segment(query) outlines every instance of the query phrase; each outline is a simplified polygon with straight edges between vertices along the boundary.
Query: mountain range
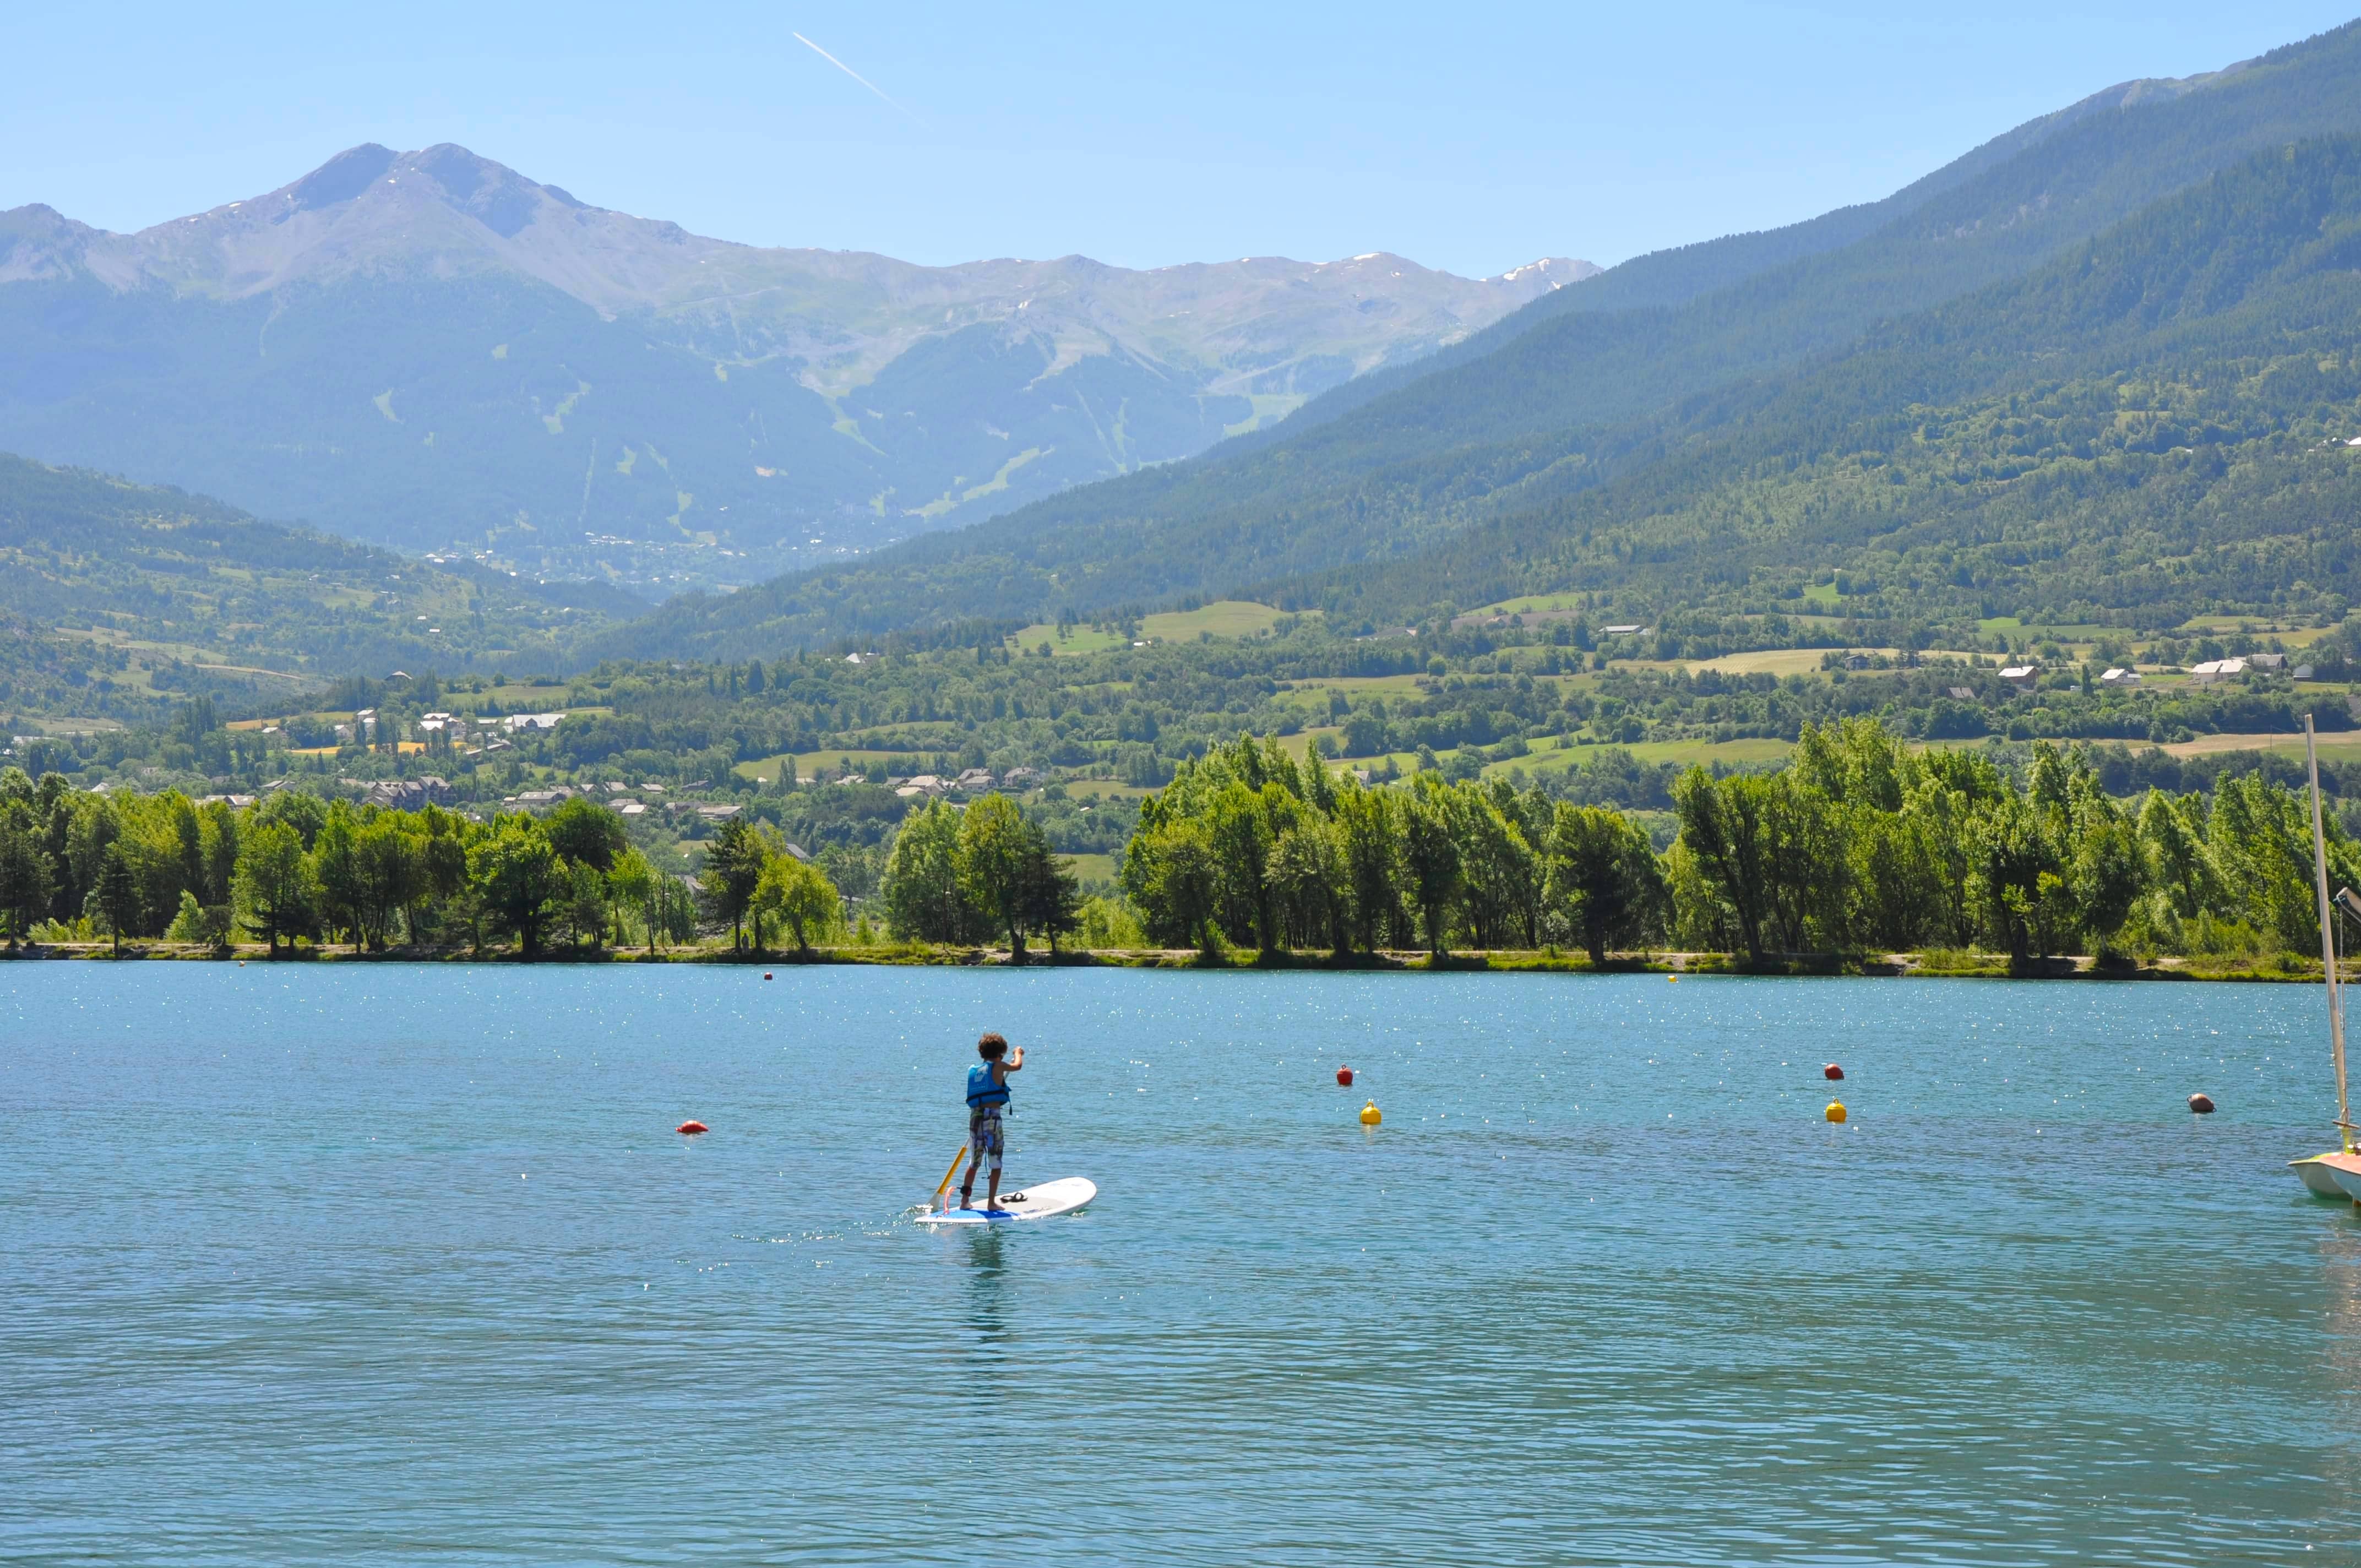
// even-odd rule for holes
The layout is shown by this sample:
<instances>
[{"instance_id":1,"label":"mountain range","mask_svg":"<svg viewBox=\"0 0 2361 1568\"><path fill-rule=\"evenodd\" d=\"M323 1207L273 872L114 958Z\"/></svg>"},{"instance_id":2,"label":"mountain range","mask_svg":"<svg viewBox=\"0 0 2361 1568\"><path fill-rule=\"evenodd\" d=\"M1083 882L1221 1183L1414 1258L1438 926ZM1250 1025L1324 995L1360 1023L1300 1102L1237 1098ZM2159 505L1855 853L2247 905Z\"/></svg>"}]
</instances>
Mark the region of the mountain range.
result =
<instances>
[{"instance_id":1,"label":"mountain range","mask_svg":"<svg viewBox=\"0 0 2361 1568\"><path fill-rule=\"evenodd\" d=\"M686 597L598 645L685 653L823 641L969 620L1014 622L1235 594L1378 621L1561 587L1626 597L1624 620L1706 605L1753 609L1848 568L1871 542L1827 531L1842 492L1787 496L1795 518L1784 532L1746 532L1724 462L1738 449L1783 472L1813 468L1835 450L1891 454L1895 430L1982 428L1986 415L1938 399L2045 396L2067 366L2090 385L2115 377L2127 426L2181 430L2195 400L2148 384L2167 342L2198 355L2186 319L2142 338L2110 304L2048 317L2027 302L2078 257L2104 257L2124 278L2168 265L2152 216L2217 180L2268 182L2247 160L2274 154L2334 162L2343 152L2311 143L2361 132L2361 24L2196 79L2126 83L2018 128L1882 202L1795 226L1641 258L1536 303L1411 368L1381 372L1324 393L1287 421L1191 460L1077 488L983 523L714 600ZM2188 375L2256 374L2301 353L2340 354L2334 320L2299 324L2273 314L2262 296L2316 298L2317 283L2255 275L2246 314L2217 322ZM2045 544L1965 597L2031 608L2066 587L2034 565L2074 522L2048 516ZM2178 594L2140 594L2146 615L2200 607L2211 593L2261 605L2297 583L2184 574ZM2200 247L2227 253L2286 241L2264 210L2233 203ZM2041 453L2004 429L1952 456L1983 482ZM1877 436L1798 413L1819 399L1894 426ZM1949 616L1960 597L1934 595L1882 609ZM2255 441L2298 440L2296 429L2252 409ZM2147 489L2142 526L2192 498ZM1759 580L1727 581L1741 536ZM2344 209L2331 198L2306 209L2333 228ZM2098 609L2108 588L2086 578L2074 592ZM1900 343L1914 344L1907 375L1895 375ZM2343 415L2305 411L2323 430Z\"/></svg>"},{"instance_id":2,"label":"mountain range","mask_svg":"<svg viewBox=\"0 0 2361 1568\"><path fill-rule=\"evenodd\" d=\"M857 489L901 461L972 478L980 441L1007 483L921 518L873 497L860 535L798 521L804 549L861 549L899 530L917 536L725 593L681 592L652 612L583 587L423 648L399 620L381 630L458 669L513 657L766 660L789 649L986 638L1030 624L1246 597L1364 632L1553 594L1685 642L1751 645L1765 615L1835 615L1932 641L2009 616L2158 630L2202 614L2342 618L2361 592L2361 23L2195 78L2125 83L2012 130L1876 203L1642 258L1593 276L1555 262L1476 285L1381 257L1122 273L1075 261L925 269L877 258L746 250L592 208L455 149L358 149L274 196L121 237L20 208L0 228L0 341L21 347L0 383L0 441L47 456L81 441L95 465L202 483L209 462L346 507L324 524L417 548L452 540L450 495L513 511L423 564L453 578L449 603L520 593L539 568L588 560L633 586L714 583L662 554L698 552L753 569L782 557L781 517L744 499L819 480L747 458L799 441ZM1171 462L1102 443L1102 479L1016 457L1056 433L994 423L1004 404L1142 442L1151 410L1213 407L1238 433ZM564 489L585 543L519 498ZM664 528L600 521L632 506L664 509ZM189 498L158 491L137 505L167 521ZM302 668L327 670L357 652L323 646ZM64 583L85 558L49 557L43 569ZM1253 399L1302 401L1261 423ZM670 449L623 430L682 429ZM599 527L639 528L633 556Z\"/></svg>"},{"instance_id":3,"label":"mountain range","mask_svg":"<svg viewBox=\"0 0 2361 1568\"><path fill-rule=\"evenodd\" d=\"M37 204L0 214L0 450L198 488L248 510L409 551L445 550L544 576L602 577L657 597L684 586L730 586L992 514L1075 484L1185 458L1358 375L1418 358L1598 269L1555 258L1473 281L1378 252L1318 265L1268 258L1133 271L1075 258L928 268L865 253L752 247L596 206L451 144L404 153L371 144L349 149L288 186L126 235L98 231Z\"/></svg>"}]
</instances>

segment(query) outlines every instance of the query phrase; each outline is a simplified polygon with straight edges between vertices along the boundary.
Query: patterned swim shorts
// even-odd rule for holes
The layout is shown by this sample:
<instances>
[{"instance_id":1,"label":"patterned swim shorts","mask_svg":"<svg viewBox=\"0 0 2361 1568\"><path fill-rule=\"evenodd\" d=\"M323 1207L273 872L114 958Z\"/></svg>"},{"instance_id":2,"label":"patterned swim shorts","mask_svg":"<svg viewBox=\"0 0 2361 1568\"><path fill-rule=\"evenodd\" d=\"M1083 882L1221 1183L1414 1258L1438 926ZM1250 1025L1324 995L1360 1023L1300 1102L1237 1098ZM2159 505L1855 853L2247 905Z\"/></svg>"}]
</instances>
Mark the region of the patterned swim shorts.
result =
<instances>
[{"instance_id":1,"label":"patterned swim shorts","mask_svg":"<svg viewBox=\"0 0 2361 1568\"><path fill-rule=\"evenodd\" d=\"M985 1169L996 1173L1002 1168L1005 1136L1001 1107L981 1106L971 1110L969 1135L971 1153L971 1180L975 1170Z\"/></svg>"}]
</instances>

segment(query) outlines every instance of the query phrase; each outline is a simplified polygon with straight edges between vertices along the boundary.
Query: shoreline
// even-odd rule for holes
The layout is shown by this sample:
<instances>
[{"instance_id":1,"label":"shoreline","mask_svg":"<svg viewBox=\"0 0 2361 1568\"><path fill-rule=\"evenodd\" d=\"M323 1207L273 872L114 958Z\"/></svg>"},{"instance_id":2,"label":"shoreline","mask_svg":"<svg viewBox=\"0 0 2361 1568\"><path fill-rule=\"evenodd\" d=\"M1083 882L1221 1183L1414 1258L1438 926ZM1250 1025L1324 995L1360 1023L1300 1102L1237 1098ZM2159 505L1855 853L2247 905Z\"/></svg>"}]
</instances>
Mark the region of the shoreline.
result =
<instances>
[{"instance_id":1,"label":"shoreline","mask_svg":"<svg viewBox=\"0 0 2361 1568\"><path fill-rule=\"evenodd\" d=\"M1728 953L1657 951L1617 955L1595 964L1584 953L1517 949L1453 952L1438 956L1412 950L1386 950L1343 959L1312 954L1206 953L1183 949L1029 949L1022 965L1013 963L1006 948L884 944L763 952L707 947L658 949L588 948L546 949L529 957L509 949L478 952L466 946L366 952L346 944L313 945L272 954L260 943L225 947L148 940L126 943L118 955L107 942L31 944L0 950L0 961L183 961L282 964L472 964L499 966L672 964L788 967L818 966L1152 969L1230 972L1312 972L1662 974L1671 977L1880 978L2221 981L2312 984L2321 981L2320 960L2290 955L2233 959L2057 956L2014 964L2007 954L1967 952L1784 955L1752 963Z\"/></svg>"}]
</instances>

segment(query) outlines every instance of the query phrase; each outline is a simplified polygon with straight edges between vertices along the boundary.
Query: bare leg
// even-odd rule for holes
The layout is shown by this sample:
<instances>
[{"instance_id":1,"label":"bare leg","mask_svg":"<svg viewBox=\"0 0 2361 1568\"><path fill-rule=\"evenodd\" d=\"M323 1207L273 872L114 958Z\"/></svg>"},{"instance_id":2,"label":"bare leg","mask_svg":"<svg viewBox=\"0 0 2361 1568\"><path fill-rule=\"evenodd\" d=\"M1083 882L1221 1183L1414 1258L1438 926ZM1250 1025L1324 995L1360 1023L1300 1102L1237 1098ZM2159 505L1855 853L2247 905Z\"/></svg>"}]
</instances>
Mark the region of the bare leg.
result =
<instances>
[{"instance_id":1,"label":"bare leg","mask_svg":"<svg viewBox=\"0 0 2361 1568\"><path fill-rule=\"evenodd\" d=\"M990 1170L986 1210L994 1210L998 1209L997 1191L1001 1177L1001 1168L996 1162Z\"/></svg>"}]
</instances>

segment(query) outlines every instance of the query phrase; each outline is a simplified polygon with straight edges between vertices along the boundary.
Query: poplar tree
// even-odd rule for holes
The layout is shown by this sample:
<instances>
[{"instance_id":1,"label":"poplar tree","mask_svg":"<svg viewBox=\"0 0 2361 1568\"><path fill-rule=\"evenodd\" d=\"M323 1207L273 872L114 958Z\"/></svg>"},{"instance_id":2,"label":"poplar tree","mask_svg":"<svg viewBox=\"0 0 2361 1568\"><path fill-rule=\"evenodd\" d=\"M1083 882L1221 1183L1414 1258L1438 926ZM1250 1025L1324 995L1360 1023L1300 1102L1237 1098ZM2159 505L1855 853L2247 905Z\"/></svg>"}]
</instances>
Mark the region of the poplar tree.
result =
<instances>
[{"instance_id":1,"label":"poplar tree","mask_svg":"<svg viewBox=\"0 0 2361 1568\"><path fill-rule=\"evenodd\" d=\"M309 926L315 887L299 832L286 821L265 821L245 835L234 877L234 902L247 927L265 938L270 956L277 957L281 938L291 938Z\"/></svg>"}]
</instances>

